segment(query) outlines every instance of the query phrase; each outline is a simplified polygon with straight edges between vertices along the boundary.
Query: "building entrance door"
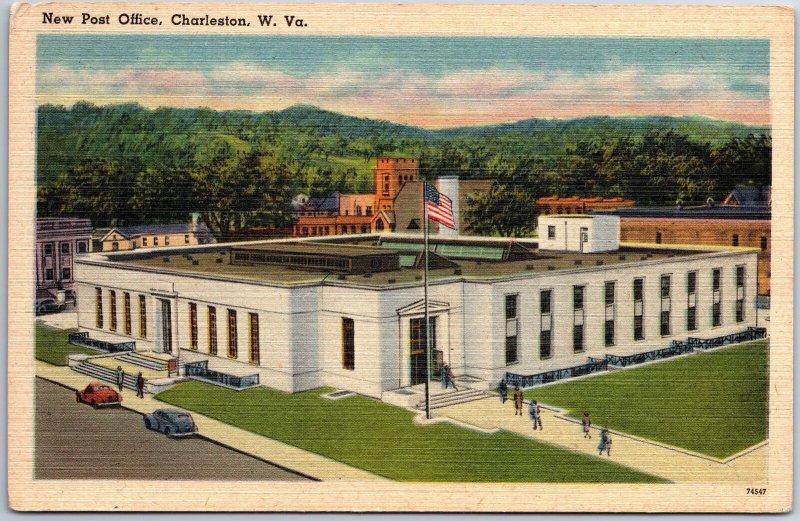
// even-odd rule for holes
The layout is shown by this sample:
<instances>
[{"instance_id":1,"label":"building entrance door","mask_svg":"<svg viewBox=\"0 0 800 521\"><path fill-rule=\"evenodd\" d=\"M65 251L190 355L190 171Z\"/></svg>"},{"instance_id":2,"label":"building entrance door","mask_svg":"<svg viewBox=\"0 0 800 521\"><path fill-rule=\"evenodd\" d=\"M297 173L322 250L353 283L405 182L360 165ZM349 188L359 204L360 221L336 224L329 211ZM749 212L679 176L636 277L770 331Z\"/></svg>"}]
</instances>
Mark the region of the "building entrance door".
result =
<instances>
[{"instance_id":1,"label":"building entrance door","mask_svg":"<svg viewBox=\"0 0 800 521\"><path fill-rule=\"evenodd\" d=\"M588 242L588 228L584 227L580 227L580 252L583 253L585 252L585 246Z\"/></svg>"},{"instance_id":2,"label":"building entrance door","mask_svg":"<svg viewBox=\"0 0 800 521\"><path fill-rule=\"evenodd\" d=\"M426 330L424 318L412 318L410 321L410 353L411 385L417 385L425 382L427 378L428 364L428 360L426 357ZM430 353L436 353L436 317L430 317Z\"/></svg>"},{"instance_id":3,"label":"building entrance door","mask_svg":"<svg viewBox=\"0 0 800 521\"><path fill-rule=\"evenodd\" d=\"M172 332L171 309L171 304L169 300L165 300L159 299L160 308L157 317L158 322L155 326L158 328L157 345L163 353L172 353Z\"/></svg>"}]
</instances>

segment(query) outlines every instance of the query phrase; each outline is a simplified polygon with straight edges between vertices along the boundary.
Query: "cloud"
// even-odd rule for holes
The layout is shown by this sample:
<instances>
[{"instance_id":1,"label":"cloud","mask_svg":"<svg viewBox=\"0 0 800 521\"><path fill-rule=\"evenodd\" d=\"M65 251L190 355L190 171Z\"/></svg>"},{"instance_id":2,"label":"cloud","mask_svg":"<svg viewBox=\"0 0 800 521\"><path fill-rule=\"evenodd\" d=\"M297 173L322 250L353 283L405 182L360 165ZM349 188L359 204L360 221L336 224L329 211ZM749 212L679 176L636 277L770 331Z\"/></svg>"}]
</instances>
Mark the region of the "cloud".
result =
<instances>
[{"instance_id":1,"label":"cloud","mask_svg":"<svg viewBox=\"0 0 800 521\"><path fill-rule=\"evenodd\" d=\"M766 75L738 75L722 72L684 71L656 71L634 66L586 73L563 70L467 69L443 75L423 74L416 70L399 69L360 71L345 69L301 75L270 69L259 63L231 62L206 70L134 67L113 71L93 71L77 70L58 65L42 68L37 79L39 102L69 104L84 99L100 104L134 101L146 106L207 107L224 109L277 110L297 103L314 104L349 114L434 128L464 125L501 123L532 117L562 118L595 115L699 115L761 124L770 122Z\"/></svg>"}]
</instances>

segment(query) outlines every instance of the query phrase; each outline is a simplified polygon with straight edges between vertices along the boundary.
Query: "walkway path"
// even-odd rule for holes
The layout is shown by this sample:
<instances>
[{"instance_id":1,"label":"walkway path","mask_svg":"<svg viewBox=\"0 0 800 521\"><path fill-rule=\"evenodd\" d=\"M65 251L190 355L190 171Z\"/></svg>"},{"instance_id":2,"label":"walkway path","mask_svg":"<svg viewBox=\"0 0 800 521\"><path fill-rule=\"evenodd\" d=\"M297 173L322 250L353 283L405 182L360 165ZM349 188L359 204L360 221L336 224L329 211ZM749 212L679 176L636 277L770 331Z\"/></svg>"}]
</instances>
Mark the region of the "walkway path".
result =
<instances>
[{"instance_id":1,"label":"walkway path","mask_svg":"<svg viewBox=\"0 0 800 521\"><path fill-rule=\"evenodd\" d=\"M663 477L677 483L690 483L763 482L766 477L767 447L762 446L726 463L717 462L705 457L694 455L676 448L665 447L612 432L611 460L635 469ZM533 431L526 404L523 417L515 416L513 403L510 399L502 405L496 397L442 408L433 412L434 417L447 417L485 429L499 428L561 447L598 456L599 431L593 428L591 439L584 439L581 426L549 410L542 409L543 431Z\"/></svg>"},{"instance_id":2,"label":"walkway path","mask_svg":"<svg viewBox=\"0 0 800 521\"><path fill-rule=\"evenodd\" d=\"M383 478L324 457L229 425L193 412L193 417L201 435L233 449L242 451L314 478L326 481L383 481ZM81 389L94 379L75 372L66 367L55 366L36 360L36 375L74 389ZM159 408L172 407L147 395L142 399L136 398L135 393L126 390L123 394L123 407L142 413L149 413Z\"/></svg>"}]
</instances>

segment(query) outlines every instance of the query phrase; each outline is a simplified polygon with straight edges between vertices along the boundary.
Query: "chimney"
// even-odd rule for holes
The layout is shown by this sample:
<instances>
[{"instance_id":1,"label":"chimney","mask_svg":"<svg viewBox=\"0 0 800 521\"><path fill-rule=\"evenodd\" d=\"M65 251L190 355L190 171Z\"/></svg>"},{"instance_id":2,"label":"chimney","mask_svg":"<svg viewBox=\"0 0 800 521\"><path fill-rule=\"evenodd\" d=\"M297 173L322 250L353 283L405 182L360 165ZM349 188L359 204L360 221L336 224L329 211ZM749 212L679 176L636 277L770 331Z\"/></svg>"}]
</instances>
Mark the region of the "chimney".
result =
<instances>
[{"instance_id":1,"label":"chimney","mask_svg":"<svg viewBox=\"0 0 800 521\"><path fill-rule=\"evenodd\" d=\"M460 201L459 184L459 176L446 176L436 179L436 187L439 192L451 199L454 221L456 228L455 230L440 225L438 235L443 236L457 236L460 232L460 212L459 205Z\"/></svg>"}]
</instances>

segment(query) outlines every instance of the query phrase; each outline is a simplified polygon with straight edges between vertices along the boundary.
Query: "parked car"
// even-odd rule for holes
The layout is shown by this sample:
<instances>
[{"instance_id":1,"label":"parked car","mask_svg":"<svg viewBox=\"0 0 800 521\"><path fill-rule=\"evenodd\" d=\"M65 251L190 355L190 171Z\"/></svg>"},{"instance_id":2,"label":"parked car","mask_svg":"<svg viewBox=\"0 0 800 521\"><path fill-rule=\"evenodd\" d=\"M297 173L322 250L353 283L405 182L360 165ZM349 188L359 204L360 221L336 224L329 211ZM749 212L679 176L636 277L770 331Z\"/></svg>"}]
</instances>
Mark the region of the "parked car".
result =
<instances>
[{"instance_id":1,"label":"parked car","mask_svg":"<svg viewBox=\"0 0 800 521\"><path fill-rule=\"evenodd\" d=\"M144 415L144 424L146 428L160 432L172 437L186 437L194 435L198 430L190 414L174 409L157 409L151 414Z\"/></svg>"},{"instance_id":2,"label":"parked car","mask_svg":"<svg viewBox=\"0 0 800 521\"><path fill-rule=\"evenodd\" d=\"M61 305L54 300L49 299L40 302L36 304L35 314L38 316L47 314L56 313L64 310L66 306L62 303Z\"/></svg>"},{"instance_id":3,"label":"parked car","mask_svg":"<svg viewBox=\"0 0 800 521\"><path fill-rule=\"evenodd\" d=\"M122 398L120 394L106 384L98 382L92 382L82 391L76 391L76 401L80 403L85 403L95 408L102 406L120 405Z\"/></svg>"}]
</instances>

